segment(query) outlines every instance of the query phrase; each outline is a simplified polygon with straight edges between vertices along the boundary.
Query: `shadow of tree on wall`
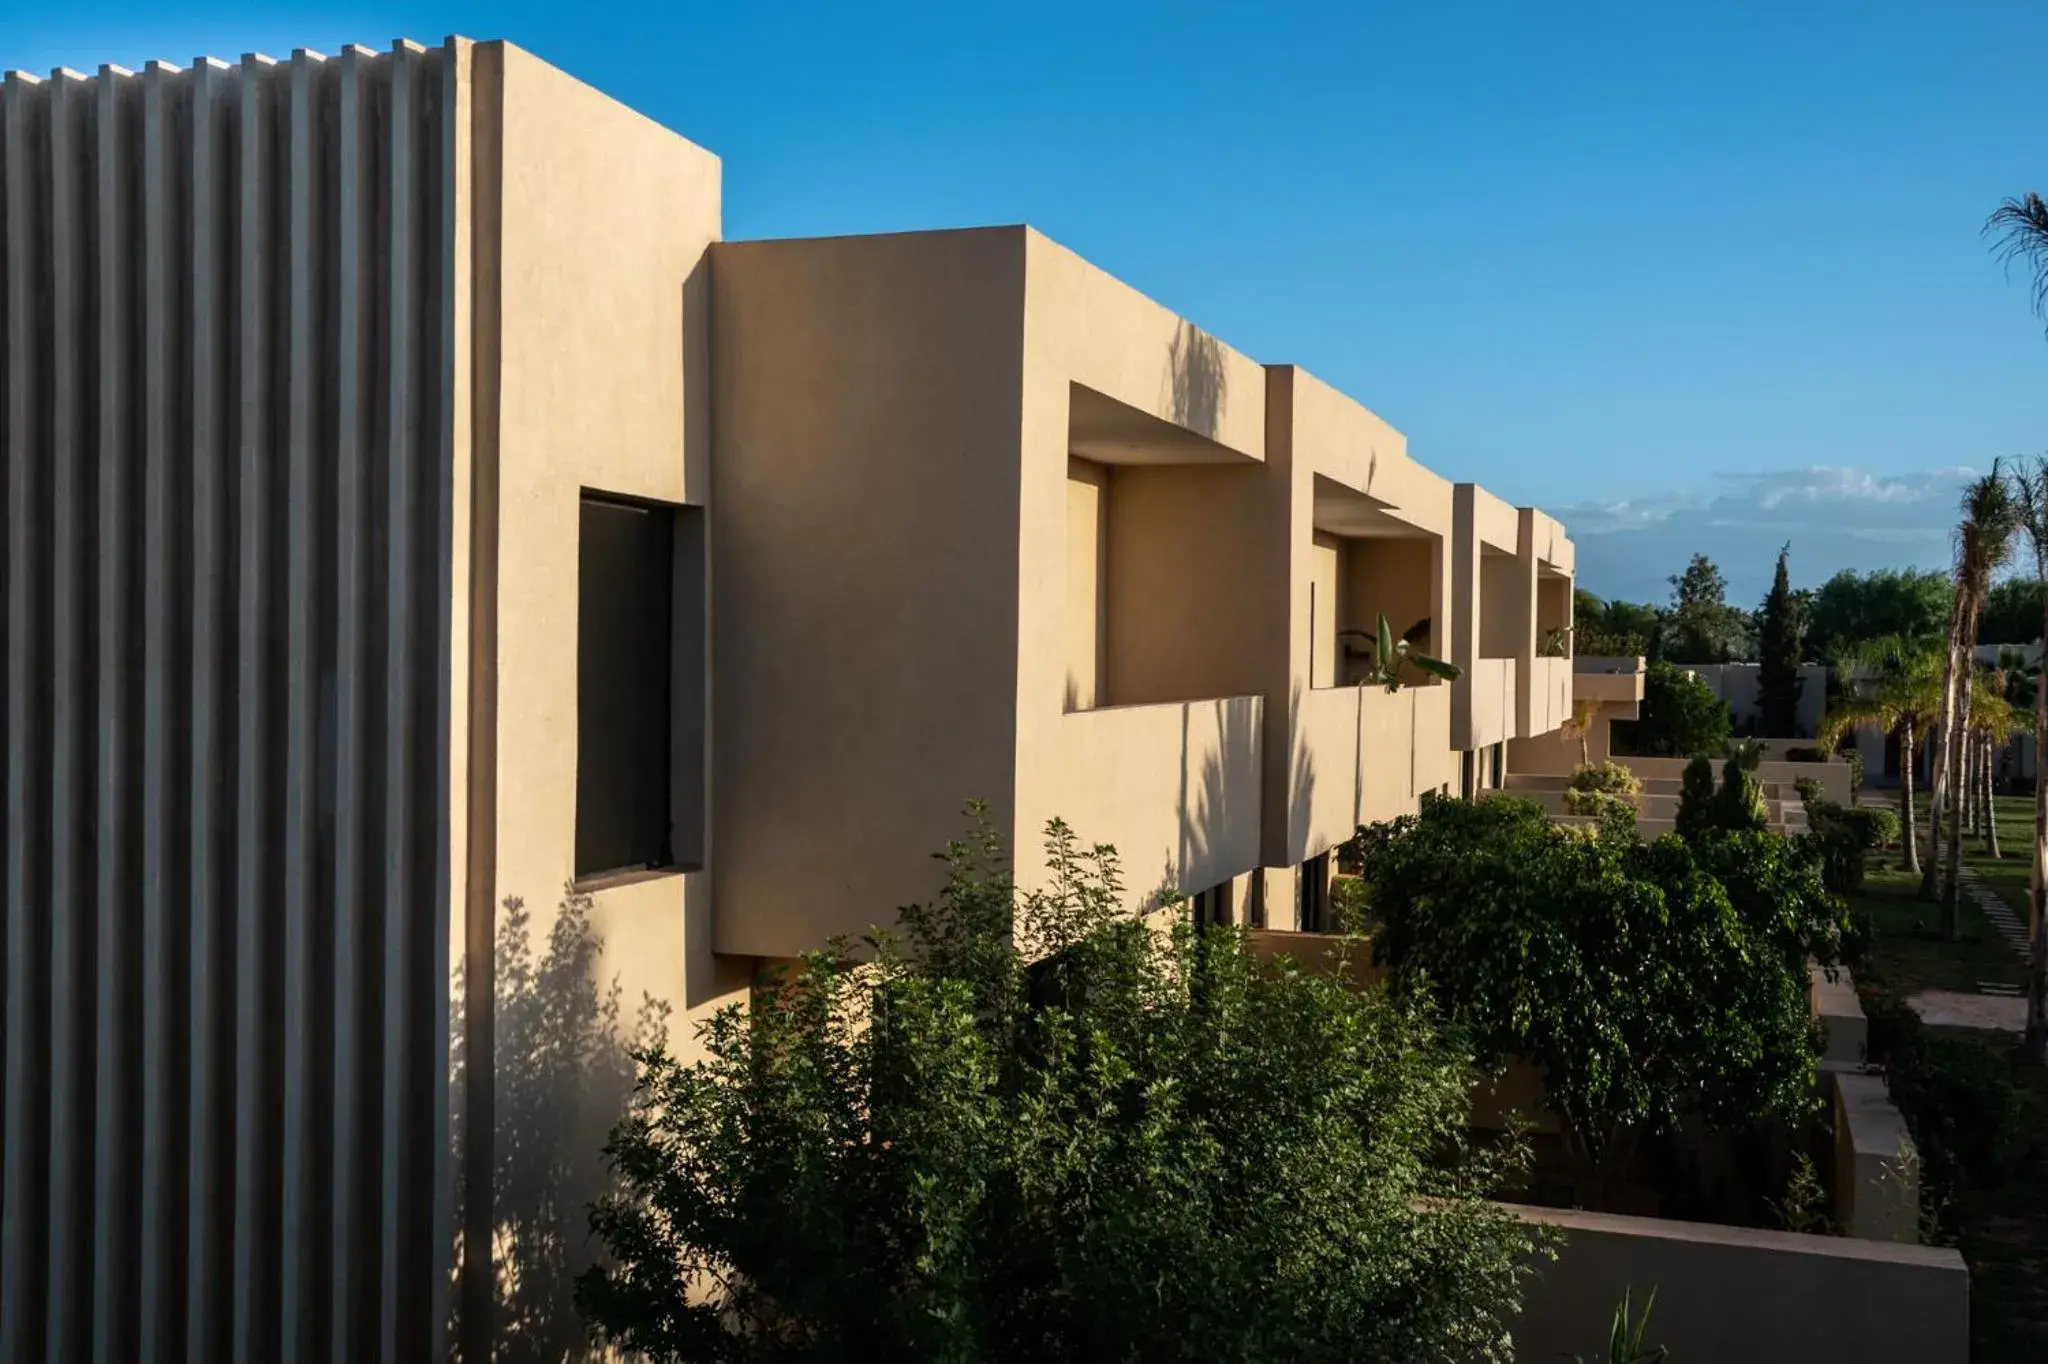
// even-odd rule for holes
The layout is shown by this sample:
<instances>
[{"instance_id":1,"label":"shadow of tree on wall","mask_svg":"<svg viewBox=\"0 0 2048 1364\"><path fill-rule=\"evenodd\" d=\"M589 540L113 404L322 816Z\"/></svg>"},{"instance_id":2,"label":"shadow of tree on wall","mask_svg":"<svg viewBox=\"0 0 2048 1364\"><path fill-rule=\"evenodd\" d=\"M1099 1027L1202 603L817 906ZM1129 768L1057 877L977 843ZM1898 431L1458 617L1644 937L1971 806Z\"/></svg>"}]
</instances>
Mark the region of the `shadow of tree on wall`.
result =
<instances>
[{"instance_id":1,"label":"shadow of tree on wall","mask_svg":"<svg viewBox=\"0 0 2048 1364\"><path fill-rule=\"evenodd\" d=\"M1221 344L1213 337L1183 320L1170 347L1171 410L1176 423L1213 438L1220 430L1220 416L1228 396Z\"/></svg>"},{"instance_id":2,"label":"shadow of tree on wall","mask_svg":"<svg viewBox=\"0 0 2048 1364\"><path fill-rule=\"evenodd\" d=\"M1219 744L1202 758L1198 774L1191 777L1190 707L1183 709L1180 838L1176 862L1170 855L1164 882L1192 893L1209 887L1188 882L1191 876L1209 877L1207 870L1221 853L1219 834L1234 825L1250 826L1254 851L1263 848L1260 827L1265 791L1261 757L1263 750L1261 709L1254 698L1231 698L1208 703L1219 707ZM1283 798L1290 800L1289 811L1304 811L1315 786L1314 760L1306 749L1297 745L1293 752L1288 790ZM1217 869L1217 877L1252 868L1226 865ZM1241 922L1249 906L1238 905L1235 911ZM1275 908L1266 906L1267 922L1273 922Z\"/></svg>"},{"instance_id":3,"label":"shadow of tree on wall","mask_svg":"<svg viewBox=\"0 0 2048 1364\"><path fill-rule=\"evenodd\" d=\"M531 913L517 897L504 901L493 954L495 1042L492 1172L492 1360L514 1364L579 1364L611 1357L594 1348L572 1301L573 1280L596 1254L588 1232L587 1210L611 1185L603 1150L609 1131L627 1111L637 1073L631 1051L666 1038L670 1006L645 997L629 1032L622 1030L621 990L616 981L602 988L595 973L601 946L590 922L592 899L572 891L566 896L536 960ZM452 1023L451 1093L461 1095L467 1062L464 1045L462 971L457 969ZM465 1206L463 1104L456 1103L450 1129L459 1209ZM471 1248L463 1243L458 1223L453 1273L458 1285ZM462 1340L459 1287L451 1339Z\"/></svg>"}]
</instances>

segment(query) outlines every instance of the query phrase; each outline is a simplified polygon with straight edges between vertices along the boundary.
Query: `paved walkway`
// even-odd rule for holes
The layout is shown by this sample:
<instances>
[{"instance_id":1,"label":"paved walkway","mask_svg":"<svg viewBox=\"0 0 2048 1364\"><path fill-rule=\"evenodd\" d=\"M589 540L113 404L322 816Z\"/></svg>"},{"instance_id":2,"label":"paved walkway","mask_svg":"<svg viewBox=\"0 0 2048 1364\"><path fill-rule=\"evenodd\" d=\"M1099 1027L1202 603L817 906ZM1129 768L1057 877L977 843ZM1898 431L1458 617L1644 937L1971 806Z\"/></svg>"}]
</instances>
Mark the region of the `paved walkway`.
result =
<instances>
[{"instance_id":1,"label":"paved walkway","mask_svg":"<svg viewBox=\"0 0 2048 1364\"><path fill-rule=\"evenodd\" d=\"M2029 961L2030 954L2025 925L2013 912L2003 899L1986 886L1974 868L1966 865L1961 868L1961 887L1985 915L1993 928L2024 961Z\"/></svg>"},{"instance_id":2,"label":"paved walkway","mask_svg":"<svg viewBox=\"0 0 2048 1364\"><path fill-rule=\"evenodd\" d=\"M2019 1033L2024 1031L2026 1004L2024 997L2018 994L1973 994L1929 989L1909 997L1906 1002L1928 1025L1963 1027Z\"/></svg>"}]
</instances>

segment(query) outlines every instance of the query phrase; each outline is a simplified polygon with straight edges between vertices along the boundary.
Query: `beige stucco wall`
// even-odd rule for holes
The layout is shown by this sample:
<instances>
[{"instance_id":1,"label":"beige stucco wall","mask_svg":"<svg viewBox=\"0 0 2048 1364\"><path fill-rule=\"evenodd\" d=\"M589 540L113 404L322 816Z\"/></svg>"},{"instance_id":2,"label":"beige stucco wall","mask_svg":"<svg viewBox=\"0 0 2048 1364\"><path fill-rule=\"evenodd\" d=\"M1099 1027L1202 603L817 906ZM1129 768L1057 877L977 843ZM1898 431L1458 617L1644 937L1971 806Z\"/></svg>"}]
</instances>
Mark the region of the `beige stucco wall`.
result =
<instances>
[{"instance_id":1,"label":"beige stucco wall","mask_svg":"<svg viewBox=\"0 0 2048 1364\"><path fill-rule=\"evenodd\" d=\"M532 961L542 961L574 863L577 794L579 510L584 489L695 507L710 502L708 250L720 230L720 164L713 155L513 46L487 43L476 48L478 216L475 536L481 545L472 600L480 603L477 665L487 676L471 715L489 742L472 753L470 796L489 836L473 846L468 902L500 916L507 896L527 902ZM494 1060L500 1099L558 1084L543 1113L499 1108L495 1141L554 1153L525 1173L549 1172L540 1186L502 1178L492 1191L497 1226L551 1202L585 1203L603 1187L602 1135L622 1114L631 1067L623 1052L644 998L668 1007L668 1037L689 1056L695 1020L741 997L753 963L713 954L711 871L643 875L593 890L590 926L599 946L589 987L620 994L619 1032L560 1072L519 1028L546 1000L499 1011ZM545 1272L536 1246L501 1240L490 1265L472 1254L464 1292ZM521 1328L545 1336L576 1326L563 1281L547 1318ZM708 715L677 715L678 748L700 754ZM676 678L677 695L704 697L703 678ZM462 1323L465 1339L489 1328L471 1311ZM534 1132L507 1126L525 1119L544 1123ZM528 988L567 988L538 976Z\"/></svg>"},{"instance_id":2,"label":"beige stucco wall","mask_svg":"<svg viewBox=\"0 0 2048 1364\"><path fill-rule=\"evenodd\" d=\"M1248 653L1244 632L1262 615L1261 574L1241 567L1257 564L1267 548L1259 543L1262 526L1244 512L1265 472L1255 461L1229 463L1116 465L1110 469L1105 564L1105 704L1135 705L1257 693L1261 679L1257 659ZM1071 546L1062 561L1072 563Z\"/></svg>"},{"instance_id":3,"label":"beige stucco wall","mask_svg":"<svg viewBox=\"0 0 2048 1364\"><path fill-rule=\"evenodd\" d=\"M1104 674L1106 658L1106 520L1110 470L1102 463L1070 457L1067 505L1066 544L1067 659L1066 705L1070 709L1091 709L1105 700Z\"/></svg>"},{"instance_id":4,"label":"beige stucco wall","mask_svg":"<svg viewBox=\"0 0 2048 1364\"><path fill-rule=\"evenodd\" d=\"M1244 508L1261 495L1266 436L1264 373L1252 361L1028 228L1016 234L1024 265L1020 435L1014 498L1014 693L1014 820L1018 876L1027 885L1043 874L1041 839L1045 821L1062 816L1088 841L1113 843L1123 858L1134 901L1165 883L1187 893L1242 875L1257 866L1264 672L1285 624L1268 609L1285 547L1260 535ZM1066 546L1070 410L1075 384L1194 439L1170 450L1089 451L1109 463L1111 632L1110 697L1142 702L1068 714L1065 704Z\"/></svg>"},{"instance_id":5,"label":"beige stucco wall","mask_svg":"<svg viewBox=\"0 0 2048 1364\"><path fill-rule=\"evenodd\" d=\"M1448 632L1439 617L1441 540L1433 536L1403 537L1357 537L1347 542L1344 569L1341 624L1344 628L1376 631L1378 616L1385 615L1397 640L1411 627L1427 620L1431 629L1413 645L1419 653L1439 657L1435 643ZM1427 685L1427 674L1416 679Z\"/></svg>"},{"instance_id":6,"label":"beige stucco wall","mask_svg":"<svg viewBox=\"0 0 2048 1364\"><path fill-rule=\"evenodd\" d=\"M706 250L720 232L720 166L715 156L515 47L493 44L503 63L497 403L496 706L498 809L493 897L522 896L535 910L539 932L572 875L575 821L578 516L582 489L698 506L710 501ZM686 1012L730 998L746 979L745 965L715 963L710 952L710 873L700 869L597 892L593 925L606 946L599 971L617 979L629 1000L648 992Z\"/></svg>"},{"instance_id":7,"label":"beige stucco wall","mask_svg":"<svg viewBox=\"0 0 2048 1364\"><path fill-rule=\"evenodd\" d=\"M1024 236L1017 228L720 245L713 260L715 472L720 522L714 552L717 945L724 951L792 956L892 917L897 906L936 892L941 871L929 857L963 828L962 802L986 799L998 829L1011 832L1020 564L1018 419ZM1042 619L1043 705L1062 712L1071 656L1064 557L1070 487L1065 450L1048 462L1031 578Z\"/></svg>"},{"instance_id":8,"label":"beige stucco wall","mask_svg":"<svg viewBox=\"0 0 2048 1364\"><path fill-rule=\"evenodd\" d=\"M1291 869L1349 838L1359 824L1414 810L1418 793L1456 783L1458 766L1449 746L1451 695L1448 686L1419 684L1390 695L1382 689L1343 686L1336 627L1372 629L1382 609L1397 633L1425 615L1433 620L1430 644L1442 652L1448 634L1450 582L1444 549L1451 533L1451 484L1409 457L1403 435L1359 403L1295 366L1268 368L1267 498L1260 508L1287 554L1285 582L1273 584L1287 627L1285 647L1269 667L1267 687L1264 857L1270 888L1293 885ZM1326 498L1349 508L1371 507L1376 535L1340 534L1317 525L1318 484ZM1291 927L1292 899L1268 893L1283 912L1268 914L1274 928Z\"/></svg>"},{"instance_id":9,"label":"beige stucco wall","mask_svg":"<svg viewBox=\"0 0 2048 1364\"><path fill-rule=\"evenodd\" d=\"M1348 628L1343 568L1345 543L1335 535L1311 532L1308 619L1311 636L1308 687L1325 688L1338 686L1344 673L1343 642L1339 637L1339 629Z\"/></svg>"}]
</instances>

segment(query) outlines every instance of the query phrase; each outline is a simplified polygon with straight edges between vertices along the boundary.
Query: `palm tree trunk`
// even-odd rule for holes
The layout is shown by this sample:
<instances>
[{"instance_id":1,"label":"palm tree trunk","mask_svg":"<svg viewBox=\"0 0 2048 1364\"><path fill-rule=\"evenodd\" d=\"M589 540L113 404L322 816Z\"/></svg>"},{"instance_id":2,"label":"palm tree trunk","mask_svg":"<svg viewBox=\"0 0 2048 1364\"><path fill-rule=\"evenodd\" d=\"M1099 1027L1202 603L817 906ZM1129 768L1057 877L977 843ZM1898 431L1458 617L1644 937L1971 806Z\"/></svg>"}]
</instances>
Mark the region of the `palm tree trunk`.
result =
<instances>
[{"instance_id":1,"label":"palm tree trunk","mask_svg":"<svg viewBox=\"0 0 2048 1364\"><path fill-rule=\"evenodd\" d=\"M1963 796L1968 808L1968 833L1974 837L1982 834L1982 806L1980 795L1981 762L1981 736L1973 732L1965 737L1965 759L1961 774L1963 782Z\"/></svg>"},{"instance_id":2,"label":"palm tree trunk","mask_svg":"<svg viewBox=\"0 0 2048 1364\"><path fill-rule=\"evenodd\" d=\"M2048 739L2048 669L2036 681L2034 758L2036 771L2034 781L2035 809L2033 855L2029 907L2030 960L2028 972L2027 1009L2023 1053L2032 1064L2048 1064L2048 763L2043 746ZM2048 641L2048 604L2044 604L2044 641Z\"/></svg>"},{"instance_id":3,"label":"palm tree trunk","mask_svg":"<svg viewBox=\"0 0 2048 1364\"><path fill-rule=\"evenodd\" d=\"M1996 797L1994 774L1997 760L1997 743L1991 736L1987 735L1984 740L1982 771L1982 807L1985 812L1986 843L1988 855L1995 860L2003 858L1998 835Z\"/></svg>"},{"instance_id":4,"label":"palm tree trunk","mask_svg":"<svg viewBox=\"0 0 2048 1364\"><path fill-rule=\"evenodd\" d=\"M1975 837L1979 832L1976 792L1976 758L1975 735L1963 736L1956 769L1958 817L1956 821L1962 836Z\"/></svg>"},{"instance_id":5,"label":"palm tree trunk","mask_svg":"<svg viewBox=\"0 0 2048 1364\"><path fill-rule=\"evenodd\" d=\"M1937 739L1933 751L1929 787L1930 805L1928 839L1929 857L1922 868L1921 899L1935 899L1937 892L1937 878L1941 859L1944 804L1950 793L1950 752L1956 731L1957 659L1964 607L1959 588L1953 611L1944 666L1942 706Z\"/></svg>"},{"instance_id":6,"label":"palm tree trunk","mask_svg":"<svg viewBox=\"0 0 2048 1364\"><path fill-rule=\"evenodd\" d=\"M1942 922L1945 933L1951 941L1960 941L1960 871L1962 856L1962 823L1952 816L1949 823L1942 891ZM1951 770L1952 790L1959 790L1964 773L1962 760L1966 752L1974 699L1974 668L1965 664L1961 670ZM1972 621L1966 620L1961 634L1960 647L1966 653L1971 649Z\"/></svg>"},{"instance_id":7,"label":"palm tree trunk","mask_svg":"<svg viewBox=\"0 0 2048 1364\"><path fill-rule=\"evenodd\" d=\"M1914 772L1917 762L1914 726L1909 719L1901 725L1901 821L1903 857L1902 870L1914 872L1920 871L1918 840L1915 825L1914 796Z\"/></svg>"}]
</instances>

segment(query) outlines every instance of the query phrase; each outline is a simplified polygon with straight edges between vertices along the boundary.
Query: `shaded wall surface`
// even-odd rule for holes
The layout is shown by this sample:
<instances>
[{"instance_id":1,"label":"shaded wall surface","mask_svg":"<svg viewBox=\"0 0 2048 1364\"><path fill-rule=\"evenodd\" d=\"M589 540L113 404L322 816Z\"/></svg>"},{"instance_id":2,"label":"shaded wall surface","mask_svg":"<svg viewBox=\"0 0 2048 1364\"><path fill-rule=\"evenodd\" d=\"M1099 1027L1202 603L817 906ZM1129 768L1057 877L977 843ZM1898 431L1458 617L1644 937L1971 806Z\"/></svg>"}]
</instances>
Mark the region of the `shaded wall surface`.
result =
<instances>
[{"instance_id":1,"label":"shaded wall surface","mask_svg":"<svg viewBox=\"0 0 2048 1364\"><path fill-rule=\"evenodd\" d=\"M6 320L0 441L5 460L5 790L4 1177L0 1182L0 1359L410 1359L441 1314L449 840L445 821L449 580L452 162L456 140L457 50L397 50L36 79L9 75L0 103L0 315Z\"/></svg>"},{"instance_id":2,"label":"shaded wall surface","mask_svg":"<svg viewBox=\"0 0 2048 1364\"><path fill-rule=\"evenodd\" d=\"M1615 1305L1627 1289L1638 1307L1653 1289L1656 1297L1645 1344L1669 1347L1672 1359L1787 1364L1824 1360L1856 1364L1960 1364L1969 1357L1969 1272L1958 1251L1947 1249L1561 1210L1515 1208L1520 1217L1563 1233L1556 1261L1538 1263L1524 1294L1524 1311L1510 1324L1518 1359L1600 1358Z\"/></svg>"}]
</instances>

